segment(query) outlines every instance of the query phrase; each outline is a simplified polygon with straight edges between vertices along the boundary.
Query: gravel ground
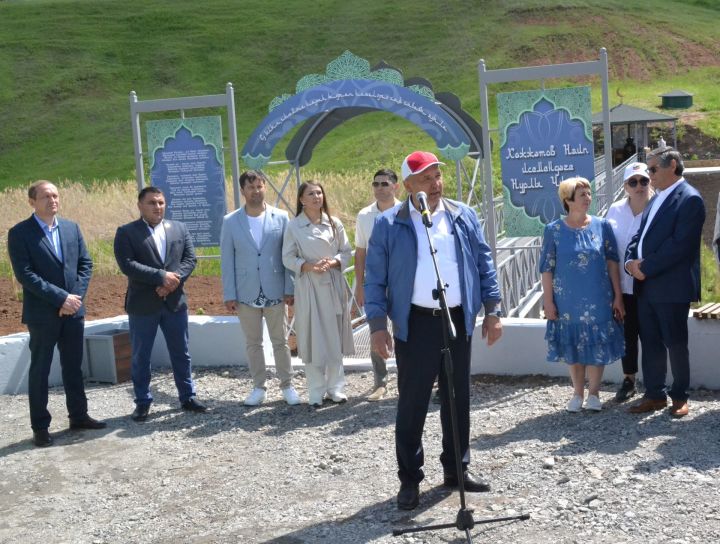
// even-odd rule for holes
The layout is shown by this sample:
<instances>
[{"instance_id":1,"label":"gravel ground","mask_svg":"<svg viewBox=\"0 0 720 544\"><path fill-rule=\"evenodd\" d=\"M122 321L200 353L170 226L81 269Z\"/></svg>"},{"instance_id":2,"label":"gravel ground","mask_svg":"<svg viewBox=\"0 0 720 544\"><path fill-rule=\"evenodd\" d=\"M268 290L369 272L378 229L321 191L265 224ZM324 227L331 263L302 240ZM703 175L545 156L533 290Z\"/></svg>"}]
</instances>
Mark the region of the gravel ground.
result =
<instances>
[{"instance_id":1,"label":"gravel ground","mask_svg":"<svg viewBox=\"0 0 720 544\"><path fill-rule=\"evenodd\" d=\"M213 409L205 416L179 411L171 375L162 369L153 375L156 400L147 423L131 422L132 392L129 384L91 386L88 391L92 415L109 421L105 431L68 431L61 388L50 391L55 446L43 450L31 447L26 396L3 396L0 432L0 542L163 543L348 543L465 542L464 533L451 529L393 537L391 529L423 524L452 523L459 507L458 495L442 488L439 460L440 429L438 407L431 403L425 434L427 478L421 485L421 506L413 512L400 512L395 507L396 481L393 438L396 394L393 375L387 400L376 404L362 400L373 384L371 372L348 372L349 403L312 410L306 405L287 407L272 381L268 402L258 408L244 408L242 401L251 384L246 368L200 369L196 374L200 395ZM466 495L478 519L529 513L530 520L477 525L472 531L473 542L516 543L624 543L720 542L720 505L718 487L720 476L720 392L693 391L690 417L674 421L665 413L633 417L608 400L602 413L569 414L562 410L571 392L568 381L535 377L501 378L480 375L473 384L471 442L474 470L491 479L493 492ZM603 399L612 399L614 385L603 388Z\"/></svg>"}]
</instances>

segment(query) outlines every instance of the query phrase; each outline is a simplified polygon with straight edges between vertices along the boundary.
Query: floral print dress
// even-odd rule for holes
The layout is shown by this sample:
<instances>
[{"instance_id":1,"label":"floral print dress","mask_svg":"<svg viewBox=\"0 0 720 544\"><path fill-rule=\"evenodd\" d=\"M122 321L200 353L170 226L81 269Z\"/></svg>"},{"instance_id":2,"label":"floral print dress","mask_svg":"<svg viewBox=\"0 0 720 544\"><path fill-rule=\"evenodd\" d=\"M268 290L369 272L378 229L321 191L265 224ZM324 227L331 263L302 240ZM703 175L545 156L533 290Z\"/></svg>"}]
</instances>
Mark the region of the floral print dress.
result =
<instances>
[{"instance_id":1,"label":"floral print dress","mask_svg":"<svg viewBox=\"0 0 720 544\"><path fill-rule=\"evenodd\" d=\"M570 228L562 218L552 222L545 227L540 260L540 272L551 272L553 276L553 297L558 313L558 320L548 320L545 337L548 347L547 361L596 365L606 365L624 356L624 336L622 326L612 316L613 291L607 267L607 260L618 261L617 244L610 225L607 220L592 216L590 224L583 228Z\"/></svg>"}]
</instances>

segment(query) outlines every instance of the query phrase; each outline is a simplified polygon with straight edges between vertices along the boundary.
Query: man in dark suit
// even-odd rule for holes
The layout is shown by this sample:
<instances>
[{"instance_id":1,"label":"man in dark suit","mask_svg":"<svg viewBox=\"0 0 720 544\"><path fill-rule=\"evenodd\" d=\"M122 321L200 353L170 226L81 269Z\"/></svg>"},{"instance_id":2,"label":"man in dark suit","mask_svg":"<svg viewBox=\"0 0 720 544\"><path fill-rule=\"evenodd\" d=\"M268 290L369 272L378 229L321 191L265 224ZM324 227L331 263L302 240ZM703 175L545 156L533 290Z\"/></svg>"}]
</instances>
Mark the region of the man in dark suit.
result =
<instances>
[{"instance_id":1,"label":"man in dark suit","mask_svg":"<svg viewBox=\"0 0 720 544\"><path fill-rule=\"evenodd\" d=\"M146 187L139 192L138 201L141 218L118 228L114 240L115 257L121 270L128 278L125 308L128 314L132 351L132 374L136 407L131 417L136 421L146 421L153 398L150 390L151 370L150 357L158 327L162 330L170 357L176 386L182 409L195 412L204 412L208 409L195 398L195 385L192 378L191 361L188 345L188 318L187 303L183 288L185 282L194 270L196 259L193 244L184 223L164 219L165 201L162 191L155 187Z\"/></svg>"},{"instance_id":2,"label":"man in dark suit","mask_svg":"<svg viewBox=\"0 0 720 544\"><path fill-rule=\"evenodd\" d=\"M107 425L90 417L87 412L87 400L84 389L82 370L85 307L83 303L92 272L92 262L77 224L57 217L60 200L57 188L50 181L40 180L31 184L28 190L29 202L34 211L32 216L11 228L8 235L8 250L15 276L23 288L23 305L22 322L28 326L31 357L28 381L31 426L35 445L39 447L51 446L52 440L48 430L52 418L48 410L48 379L55 346L58 347L71 429L102 429Z\"/></svg>"},{"instance_id":3,"label":"man in dark suit","mask_svg":"<svg viewBox=\"0 0 720 544\"><path fill-rule=\"evenodd\" d=\"M670 147L660 147L647 155L648 172L657 194L649 203L644 212L639 230L627 247L625 270L634 277L634 290L637 296L645 396L628 410L632 413L644 413L664 409L667 405L666 387L665 383L668 353L674 382L668 393L673 401L669 413L674 417L684 417L689 411L687 390L690 380L687 321L690 303L700 299L700 248L702 227L705 217L705 206L701 196L682 176L684 167L680 153Z\"/></svg>"}]
</instances>

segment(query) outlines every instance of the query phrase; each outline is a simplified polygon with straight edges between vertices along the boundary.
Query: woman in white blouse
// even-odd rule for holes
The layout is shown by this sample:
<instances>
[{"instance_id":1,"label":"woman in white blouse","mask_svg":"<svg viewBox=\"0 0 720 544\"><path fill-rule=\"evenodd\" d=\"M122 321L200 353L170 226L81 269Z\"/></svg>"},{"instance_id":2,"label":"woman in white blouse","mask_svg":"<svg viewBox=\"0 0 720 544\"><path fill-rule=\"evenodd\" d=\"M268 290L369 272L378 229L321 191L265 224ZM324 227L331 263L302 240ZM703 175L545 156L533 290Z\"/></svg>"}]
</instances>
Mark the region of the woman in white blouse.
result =
<instances>
[{"instance_id":1,"label":"woman in white blouse","mask_svg":"<svg viewBox=\"0 0 720 544\"><path fill-rule=\"evenodd\" d=\"M611 205L606 218L611 225L617 242L621 263L623 262L626 249L630 241L638 230L641 222L642 214L653 193L650 182L647 166L643 163L636 162L628 165L624 173L624 186L627 197ZM615 397L616 401L623 402L636 394L635 379L638 368L638 348L639 328L636 297L633 293L633 277L621 270L621 284L625 309L624 329L626 354L622 359L623 372L625 376L622 384Z\"/></svg>"}]
</instances>

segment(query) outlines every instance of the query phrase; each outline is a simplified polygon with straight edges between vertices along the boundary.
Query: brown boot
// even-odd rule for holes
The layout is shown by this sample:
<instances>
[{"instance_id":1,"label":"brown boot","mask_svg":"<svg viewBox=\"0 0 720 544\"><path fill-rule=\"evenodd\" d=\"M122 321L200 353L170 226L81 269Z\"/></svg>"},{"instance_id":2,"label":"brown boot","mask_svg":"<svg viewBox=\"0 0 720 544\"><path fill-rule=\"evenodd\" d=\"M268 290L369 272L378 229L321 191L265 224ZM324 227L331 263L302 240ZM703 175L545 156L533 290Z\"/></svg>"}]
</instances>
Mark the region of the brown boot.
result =
<instances>
[{"instance_id":1,"label":"brown boot","mask_svg":"<svg viewBox=\"0 0 720 544\"><path fill-rule=\"evenodd\" d=\"M673 400L672 405L669 410L671 416L675 418L679 418L688 415L689 411L689 406L687 401Z\"/></svg>"},{"instance_id":2,"label":"brown boot","mask_svg":"<svg viewBox=\"0 0 720 544\"><path fill-rule=\"evenodd\" d=\"M628 410L629 413L637 414L653 412L654 411L663 410L667 405L667 399L655 399L643 398L636 404L630 407Z\"/></svg>"}]
</instances>

